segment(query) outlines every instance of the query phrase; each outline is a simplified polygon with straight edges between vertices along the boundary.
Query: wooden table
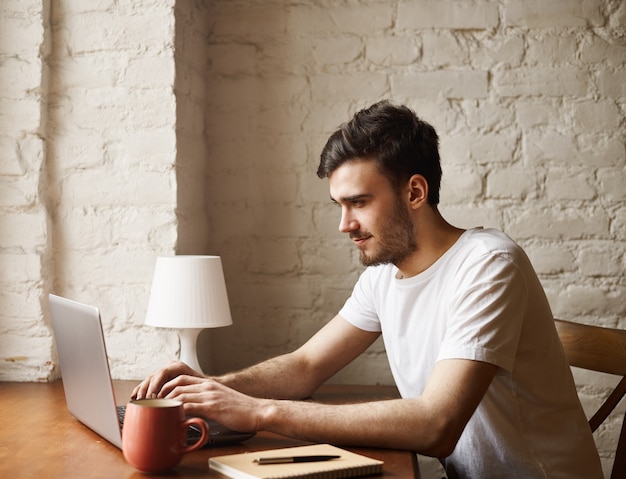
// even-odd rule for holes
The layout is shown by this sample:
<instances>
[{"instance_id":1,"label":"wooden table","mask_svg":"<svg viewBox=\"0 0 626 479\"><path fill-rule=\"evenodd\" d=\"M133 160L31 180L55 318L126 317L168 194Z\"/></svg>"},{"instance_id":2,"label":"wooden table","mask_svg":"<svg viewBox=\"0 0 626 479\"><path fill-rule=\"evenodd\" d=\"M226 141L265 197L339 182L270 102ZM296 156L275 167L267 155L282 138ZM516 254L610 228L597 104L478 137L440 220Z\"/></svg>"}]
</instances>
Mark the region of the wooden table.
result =
<instances>
[{"instance_id":1,"label":"wooden table","mask_svg":"<svg viewBox=\"0 0 626 479\"><path fill-rule=\"evenodd\" d=\"M200 449L187 455L171 474L160 476L156 475L146 476L136 471L126 463L120 450L74 419L67 411L61 380L50 383L0 383L0 478L104 478L108 479L125 478L189 478L200 477L221 478L225 476L208 469L208 458L212 456L301 445L308 443L264 432L241 444ZM404 479L413 478L419 479L419 470L415 454L408 451L346 447L346 449L384 461L384 474L374 477ZM383 386L328 386L323 386L312 399L324 402L337 403L397 397L396 388ZM127 402L135 381L116 381L114 385L119 404Z\"/></svg>"}]
</instances>

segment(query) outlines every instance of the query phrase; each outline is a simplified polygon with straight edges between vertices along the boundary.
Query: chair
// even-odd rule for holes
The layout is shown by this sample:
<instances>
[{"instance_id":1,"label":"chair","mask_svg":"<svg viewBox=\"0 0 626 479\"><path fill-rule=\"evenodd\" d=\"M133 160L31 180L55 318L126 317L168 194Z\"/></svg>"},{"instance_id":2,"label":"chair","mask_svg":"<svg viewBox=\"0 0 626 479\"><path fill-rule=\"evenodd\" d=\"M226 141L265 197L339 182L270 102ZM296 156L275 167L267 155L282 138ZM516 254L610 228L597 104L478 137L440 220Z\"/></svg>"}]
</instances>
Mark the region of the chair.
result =
<instances>
[{"instance_id":1,"label":"chair","mask_svg":"<svg viewBox=\"0 0 626 479\"><path fill-rule=\"evenodd\" d=\"M593 433L615 408L626 393L626 330L614 329L571 322L557 319L555 323L568 360L570 365L585 369L622 376L620 381L613 391L589 421ZM626 479L626 413L622 425L611 475L611 479Z\"/></svg>"}]
</instances>

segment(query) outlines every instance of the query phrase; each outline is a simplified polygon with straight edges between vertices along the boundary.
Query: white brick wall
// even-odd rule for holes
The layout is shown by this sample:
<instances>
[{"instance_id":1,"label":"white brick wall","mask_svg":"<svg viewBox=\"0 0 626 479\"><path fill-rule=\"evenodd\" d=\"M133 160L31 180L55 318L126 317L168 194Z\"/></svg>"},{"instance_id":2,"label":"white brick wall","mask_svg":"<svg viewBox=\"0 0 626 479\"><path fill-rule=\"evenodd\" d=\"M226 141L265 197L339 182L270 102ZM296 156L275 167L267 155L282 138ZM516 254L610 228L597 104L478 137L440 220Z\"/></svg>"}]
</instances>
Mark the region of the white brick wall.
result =
<instances>
[{"instance_id":1,"label":"white brick wall","mask_svg":"<svg viewBox=\"0 0 626 479\"><path fill-rule=\"evenodd\" d=\"M624 327L624 235L625 96L623 92L626 46L617 26L624 23L625 8L618 2L471 2L414 1L395 4L362 1L357 5L288 5L284 2L262 6L255 2L215 3L209 50L208 138L215 160L209 172L212 249L224 256L236 325L207 335L218 370L236 368L297 346L339 309L360 270L355 253L337 232L337 211L328 206L327 185L313 177L319 152L328 133L357 109L385 97L410 104L441 131L444 168L442 209L456 224L495 226L503 229L525 245L545 285L557 316ZM380 382L390 381L380 345L336 380ZM589 411L606 391L606 380L578 376L585 405ZM597 434L607 469L614 432Z\"/></svg>"},{"instance_id":2,"label":"white brick wall","mask_svg":"<svg viewBox=\"0 0 626 479\"><path fill-rule=\"evenodd\" d=\"M444 170L441 211L458 226L499 226L525 246L548 292L556 316L625 328L626 143L626 3L613 0L406 1L304 2L242 0L196 3L171 0L8 2L0 7L0 380L45 380L58 376L44 295L51 290L101 307L114 376L138 379L178 353L175 335L142 326L155 256L196 252L222 255L235 325L202 334L202 361L212 371L220 373L296 347L340 308L361 270L356 252L337 231L337 211L329 205L327 183L314 177L320 150L330 132L358 109L385 97L410 105L440 131ZM384 384L392 381L379 343L365 356L335 380ZM576 372L584 405L591 411L605 392L607 380ZM612 424L596 436L608 469L616 431Z\"/></svg>"},{"instance_id":3,"label":"white brick wall","mask_svg":"<svg viewBox=\"0 0 626 479\"><path fill-rule=\"evenodd\" d=\"M55 292L102 307L113 371L116 377L138 377L162 363L162 357L173 356L178 346L171 336L145 329L142 324L150 277L156 254L172 254L177 238L176 130L176 103L174 95L173 1L109 2L4 2L0 8L0 183L0 285L0 380L46 380L59 376L46 304L47 292Z\"/></svg>"},{"instance_id":4,"label":"white brick wall","mask_svg":"<svg viewBox=\"0 0 626 479\"><path fill-rule=\"evenodd\" d=\"M44 141L41 136L41 107L43 96L40 87L44 69L40 52L45 50L42 6L37 2L24 2L20 7L4 4L0 8L2 13L0 43L0 283L0 379L47 380L54 367L52 339L42 318L45 314L40 292L46 284L48 235L45 203L40 194L45 187Z\"/></svg>"}]
</instances>

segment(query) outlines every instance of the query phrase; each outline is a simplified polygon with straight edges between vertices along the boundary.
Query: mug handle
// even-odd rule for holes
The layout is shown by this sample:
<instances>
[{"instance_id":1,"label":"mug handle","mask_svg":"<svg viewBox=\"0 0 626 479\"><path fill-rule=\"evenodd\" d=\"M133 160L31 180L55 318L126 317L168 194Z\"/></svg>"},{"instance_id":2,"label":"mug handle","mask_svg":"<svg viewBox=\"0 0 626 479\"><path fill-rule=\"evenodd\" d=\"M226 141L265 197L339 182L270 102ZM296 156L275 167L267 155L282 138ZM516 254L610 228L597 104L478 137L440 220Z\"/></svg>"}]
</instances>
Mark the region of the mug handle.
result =
<instances>
[{"instance_id":1,"label":"mug handle","mask_svg":"<svg viewBox=\"0 0 626 479\"><path fill-rule=\"evenodd\" d=\"M208 432L209 427L206 422L201 418L197 417L193 417L185 420L182 424L183 429L186 431L189 426L194 425L200 428L201 432L200 438L194 443L190 445L183 448L181 452L185 453L193 451L205 445L208 440L209 430Z\"/></svg>"}]
</instances>

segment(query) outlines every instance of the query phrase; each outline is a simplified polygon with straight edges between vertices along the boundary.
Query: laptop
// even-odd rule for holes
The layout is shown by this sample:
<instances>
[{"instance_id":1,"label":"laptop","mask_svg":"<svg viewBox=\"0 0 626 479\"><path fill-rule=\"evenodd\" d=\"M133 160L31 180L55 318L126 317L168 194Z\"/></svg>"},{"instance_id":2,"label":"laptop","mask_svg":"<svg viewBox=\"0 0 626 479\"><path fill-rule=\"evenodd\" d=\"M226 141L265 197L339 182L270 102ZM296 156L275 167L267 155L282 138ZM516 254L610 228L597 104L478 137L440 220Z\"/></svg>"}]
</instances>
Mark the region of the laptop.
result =
<instances>
[{"instance_id":1,"label":"laptop","mask_svg":"<svg viewBox=\"0 0 626 479\"><path fill-rule=\"evenodd\" d=\"M120 417L123 416L124 406L117 406L109 366L100 314L98 308L55 295L49 294L49 301L52 323L68 410L75 418L121 450L122 444L122 426ZM244 433L231 430L213 421L207 421L209 428L209 439L207 446L236 443L253 437L255 433ZM200 431L192 425L188 432L188 441L196 441Z\"/></svg>"}]
</instances>

